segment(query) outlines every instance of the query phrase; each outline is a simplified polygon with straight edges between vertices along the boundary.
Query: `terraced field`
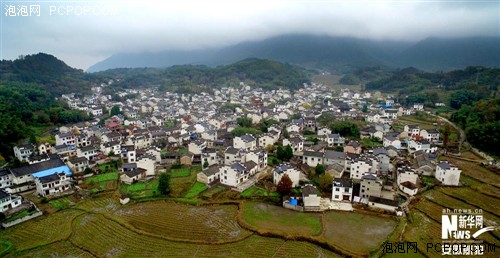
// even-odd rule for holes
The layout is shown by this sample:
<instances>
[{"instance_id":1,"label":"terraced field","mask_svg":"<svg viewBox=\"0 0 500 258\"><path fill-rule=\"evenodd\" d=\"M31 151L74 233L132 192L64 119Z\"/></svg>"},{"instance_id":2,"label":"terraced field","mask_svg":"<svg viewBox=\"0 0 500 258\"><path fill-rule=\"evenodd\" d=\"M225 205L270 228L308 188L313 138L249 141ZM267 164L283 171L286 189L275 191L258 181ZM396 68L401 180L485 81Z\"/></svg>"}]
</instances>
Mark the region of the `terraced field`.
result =
<instances>
[{"instance_id":1,"label":"terraced field","mask_svg":"<svg viewBox=\"0 0 500 258\"><path fill-rule=\"evenodd\" d=\"M440 235L441 237L441 224L436 222L429 218L424 214L416 210L412 210L409 215L411 223L409 223L404 233L404 240L411 242L416 242L419 252L429 257L440 257L443 255L434 251L428 252L427 253L426 246L427 243L436 243L441 242Z\"/></svg>"},{"instance_id":2,"label":"terraced field","mask_svg":"<svg viewBox=\"0 0 500 258\"><path fill-rule=\"evenodd\" d=\"M42 216L11 228L9 228L3 231L0 238L4 238L7 239L13 243L15 251L21 251L49 244L58 241L67 239L71 233L71 224L72 220L83 213L82 211L69 209L58 212L49 216Z\"/></svg>"},{"instance_id":3,"label":"terraced field","mask_svg":"<svg viewBox=\"0 0 500 258\"><path fill-rule=\"evenodd\" d=\"M248 202L243 205L242 209L243 215L242 217L246 224L253 228L288 236L312 236L321 234L322 229L321 220L321 213L300 213L290 210L268 204L255 202Z\"/></svg>"},{"instance_id":4,"label":"terraced field","mask_svg":"<svg viewBox=\"0 0 500 258\"><path fill-rule=\"evenodd\" d=\"M331 211L324 214L326 227L321 237L321 238L334 245L342 249L353 253L357 253L361 255L366 254L375 249L380 245L394 229L397 223L395 219L388 217L387 218L360 213Z\"/></svg>"},{"instance_id":5,"label":"terraced field","mask_svg":"<svg viewBox=\"0 0 500 258\"><path fill-rule=\"evenodd\" d=\"M251 232L244 230L238 225L237 218L237 205L231 205L205 206L198 207L184 204L160 201L155 202L141 203L118 210L115 214L129 224L138 229L150 233L159 235L167 239L203 243L220 243L237 241L249 236Z\"/></svg>"}]
</instances>

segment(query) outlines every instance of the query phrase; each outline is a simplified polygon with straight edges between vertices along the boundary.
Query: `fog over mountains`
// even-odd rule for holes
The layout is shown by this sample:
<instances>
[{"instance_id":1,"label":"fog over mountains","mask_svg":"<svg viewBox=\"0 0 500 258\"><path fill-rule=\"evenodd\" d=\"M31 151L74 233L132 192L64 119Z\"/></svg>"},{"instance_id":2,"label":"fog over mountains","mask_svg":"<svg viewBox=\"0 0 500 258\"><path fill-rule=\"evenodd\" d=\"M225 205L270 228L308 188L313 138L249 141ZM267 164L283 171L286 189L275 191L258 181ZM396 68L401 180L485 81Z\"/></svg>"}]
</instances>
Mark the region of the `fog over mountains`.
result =
<instances>
[{"instance_id":1,"label":"fog over mountains","mask_svg":"<svg viewBox=\"0 0 500 258\"><path fill-rule=\"evenodd\" d=\"M223 48L187 51L165 51L157 53L118 53L90 67L89 72L101 71L114 68L155 67L167 67L175 65L192 64L214 66L229 64L247 58L264 58L299 65L307 68L342 71L350 71L358 68L370 66L383 66L399 68L412 66L422 70L431 71L445 71L478 65L490 67L500 67L500 37L472 37L448 39L431 37L418 42L386 41L378 41L345 37L302 35L285 35L273 37L260 41L244 42Z\"/></svg>"}]
</instances>

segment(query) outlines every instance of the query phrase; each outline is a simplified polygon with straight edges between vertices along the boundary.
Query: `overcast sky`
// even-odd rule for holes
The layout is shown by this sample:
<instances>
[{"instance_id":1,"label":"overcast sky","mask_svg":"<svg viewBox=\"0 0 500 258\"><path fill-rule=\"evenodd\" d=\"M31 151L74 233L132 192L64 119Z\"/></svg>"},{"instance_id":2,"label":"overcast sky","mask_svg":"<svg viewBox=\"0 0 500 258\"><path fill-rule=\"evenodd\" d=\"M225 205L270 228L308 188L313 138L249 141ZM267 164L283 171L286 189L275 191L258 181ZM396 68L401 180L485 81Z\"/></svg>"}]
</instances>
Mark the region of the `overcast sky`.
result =
<instances>
[{"instance_id":1,"label":"overcast sky","mask_svg":"<svg viewBox=\"0 0 500 258\"><path fill-rule=\"evenodd\" d=\"M14 59L21 55L43 52L52 54L74 67L84 69L116 53L170 50L186 50L225 46L249 40L260 40L281 34L298 33L321 34L337 36L349 36L381 40L388 39L393 40L416 41L432 36L442 37L487 36L500 36L500 1L320 1L293 1L255 0L247 1L229 0L190 0L156 1L152 0L122 1L59 1L36 0L29 2L25 0L2 1L1 59ZM8 5L15 5L17 14L21 5L41 5L40 16L33 12L30 17L12 17L8 10ZM82 14L86 6L86 15Z\"/></svg>"}]
</instances>

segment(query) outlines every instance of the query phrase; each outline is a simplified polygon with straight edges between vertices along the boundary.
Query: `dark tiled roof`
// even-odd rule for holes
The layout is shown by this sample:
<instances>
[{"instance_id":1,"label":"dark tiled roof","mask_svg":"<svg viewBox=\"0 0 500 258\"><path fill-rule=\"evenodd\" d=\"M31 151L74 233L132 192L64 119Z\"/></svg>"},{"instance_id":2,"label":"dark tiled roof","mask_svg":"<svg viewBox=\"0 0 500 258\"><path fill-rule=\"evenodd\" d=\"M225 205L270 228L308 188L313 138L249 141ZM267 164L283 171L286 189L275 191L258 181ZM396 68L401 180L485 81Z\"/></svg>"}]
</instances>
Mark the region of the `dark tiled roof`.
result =
<instances>
[{"instance_id":1,"label":"dark tiled roof","mask_svg":"<svg viewBox=\"0 0 500 258\"><path fill-rule=\"evenodd\" d=\"M38 178L41 183L43 184L52 182L60 180L60 174L56 173L49 175ZM63 172L62 174L64 174Z\"/></svg>"},{"instance_id":2,"label":"dark tiled roof","mask_svg":"<svg viewBox=\"0 0 500 258\"><path fill-rule=\"evenodd\" d=\"M303 187L302 192L304 197L306 197L313 194L316 195L317 195L318 191L317 190L314 186L310 185L307 185Z\"/></svg>"},{"instance_id":3,"label":"dark tiled roof","mask_svg":"<svg viewBox=\"0 0 500 258\"><path fill-rule=\"evenodd\" d=\"M352 187L352 183L350 179L346 178L335 178L333 182L333 186L336 187Z\"/></svg>"},{"instance_id":4,"label":"dark tiled roof","mask_svg":"<svg viewBox=\"0 0 500 258\"><path fill-rule=\"evenodd\" d=\"M59 159L50 159L52 160L45 161L27 166L16 168L11 169L12 174L17 177L26 175L30 175L34 173L54 168L58 167L63 166L65 165L63 161Z\"/></svg>"},{"instance_id":5,"label":"dark tiled roof","mask_svg":"<svg viewBox=\"0 0 500 258\"><path fill-rule=\"evenodd\" d=\"M141 168L136 168L129 171L125 171L124 173L126 173L124 174L131 178L141 174L145 172L146 172L146 170Z\"/></svg>"}]
</instances>

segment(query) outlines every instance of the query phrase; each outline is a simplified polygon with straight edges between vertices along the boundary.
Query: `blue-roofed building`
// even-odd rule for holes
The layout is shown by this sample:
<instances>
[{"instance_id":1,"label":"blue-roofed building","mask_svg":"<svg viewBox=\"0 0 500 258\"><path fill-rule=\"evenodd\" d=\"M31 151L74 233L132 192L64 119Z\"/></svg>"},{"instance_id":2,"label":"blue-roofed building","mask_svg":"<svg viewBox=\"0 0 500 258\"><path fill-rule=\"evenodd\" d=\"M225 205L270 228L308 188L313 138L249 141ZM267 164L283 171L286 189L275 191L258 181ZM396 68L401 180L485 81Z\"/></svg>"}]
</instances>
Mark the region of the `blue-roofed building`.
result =
<instances>
[{"instance_id":1,"label":"blue-roofed building","mask_svg":"<svg viewBox=\"0 0 500 258\"><path fill-rule=\"evenodd\" d=\"M56 158L45 161L22 167L9 169L12 176L12 186L7 190L11 193L21 192L33 189L36 187L35 182L35 178L40 178L58 173L63 173L70 176L72 173L69 167L59 158Z\"/></svg>"}]
</instances>

